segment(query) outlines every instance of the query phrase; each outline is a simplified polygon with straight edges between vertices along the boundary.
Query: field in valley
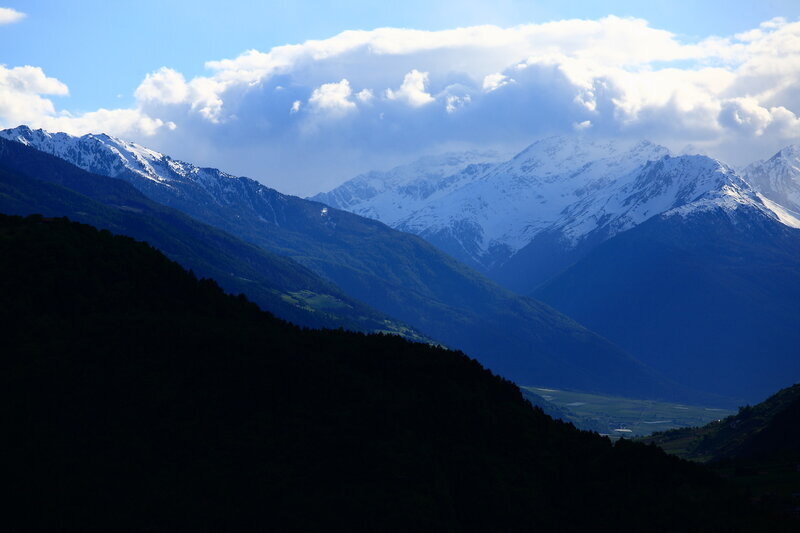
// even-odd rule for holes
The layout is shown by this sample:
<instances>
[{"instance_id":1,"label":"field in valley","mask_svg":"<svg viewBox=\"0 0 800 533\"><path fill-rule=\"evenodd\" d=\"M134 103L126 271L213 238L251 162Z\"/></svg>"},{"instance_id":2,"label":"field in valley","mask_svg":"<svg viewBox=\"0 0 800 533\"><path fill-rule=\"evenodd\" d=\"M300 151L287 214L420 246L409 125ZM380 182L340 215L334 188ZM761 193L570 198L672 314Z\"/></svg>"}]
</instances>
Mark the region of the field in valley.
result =
<instances>
[{"instance_id":1,"label":"field in valley","mask_svg":"<svg viewBox=\"0 0 800 533\"><path fill-rule=\"evenodd\" d=\"M710 422L724 418L736 412L731 410L718 408L633 399L529 386L521 388L524 392L528 391L543 398L561 410L567 419L582 429L587 429L612 437L623 437L630 438L648 435L654 432L683 427L702 426Z\"/></svg>"}]
</instances>

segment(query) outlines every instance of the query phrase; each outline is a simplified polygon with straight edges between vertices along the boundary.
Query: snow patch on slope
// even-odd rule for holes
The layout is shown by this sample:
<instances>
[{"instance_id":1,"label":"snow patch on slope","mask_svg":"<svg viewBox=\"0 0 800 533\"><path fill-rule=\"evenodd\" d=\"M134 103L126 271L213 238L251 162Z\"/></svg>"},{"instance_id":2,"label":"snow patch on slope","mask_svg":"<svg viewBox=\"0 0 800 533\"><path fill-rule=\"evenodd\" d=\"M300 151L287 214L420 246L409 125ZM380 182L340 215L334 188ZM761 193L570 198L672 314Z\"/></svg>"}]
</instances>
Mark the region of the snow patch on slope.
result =
<instances>
[{"instance_id":1,"label":"snow patch on slope","mask_svg":"<svg viewBox=\"0 0 800 533\"><path fill-rule=\"evenodd\" d=\"M758 195L764 204L778 219L784 225L794 228L800 229L800 217L782 207L759 193Z\"/></svg>"}]
</instances>

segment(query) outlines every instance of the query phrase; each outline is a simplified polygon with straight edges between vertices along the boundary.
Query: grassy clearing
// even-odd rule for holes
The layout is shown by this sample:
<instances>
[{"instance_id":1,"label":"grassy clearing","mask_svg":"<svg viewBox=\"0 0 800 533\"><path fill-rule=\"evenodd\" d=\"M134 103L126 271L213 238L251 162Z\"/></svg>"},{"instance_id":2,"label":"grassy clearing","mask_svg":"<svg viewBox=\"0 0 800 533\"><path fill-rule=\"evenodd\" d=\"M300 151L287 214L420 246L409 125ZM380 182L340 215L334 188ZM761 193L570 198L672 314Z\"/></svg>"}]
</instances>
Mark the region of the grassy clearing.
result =
<instances>
[{"instance_id":1,"label":"grassy clearing","mask_svg":"<svg viewBox=\"0 0 800 533\"><path fill-rule=\"evenodd\" d=\"M696 406L601 395L539 387L528 386L521 388L540 396L556 406L565 413L566 417L578 427L591 430L612 437L623 437L630 438L648 435L654 432L684 427L702 426L735 413L731 410L700 406Z\"/></svg>"}]
</instances>

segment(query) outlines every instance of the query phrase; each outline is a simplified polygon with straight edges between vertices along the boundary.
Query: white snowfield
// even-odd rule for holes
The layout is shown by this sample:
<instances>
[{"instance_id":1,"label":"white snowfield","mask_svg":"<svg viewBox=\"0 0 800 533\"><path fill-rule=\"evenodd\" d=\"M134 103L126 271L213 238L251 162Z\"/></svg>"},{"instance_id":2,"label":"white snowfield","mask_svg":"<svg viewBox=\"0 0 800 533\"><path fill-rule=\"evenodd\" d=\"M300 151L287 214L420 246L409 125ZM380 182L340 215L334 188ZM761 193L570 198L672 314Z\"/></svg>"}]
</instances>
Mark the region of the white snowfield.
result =
<instances>
[{"instance_id":1,"label":"white snowfield","mask_svg":"<svg viewBox=\"0 0 800 533\"><path fill-rule=\"evenodd\" d=\"M666 148L647 141L633 142L595 140L579 136L558 136L541 139L510 159L498 152L476 150L427 157L385 172L373 171L356 177L333 190L311 198L331 206L381 221L391 226L434 240L438 234L454 238L476 263L489 267L513 255L542 232L556 233L565 247L573 247L590 237L606 239L631 228L656 215L683 216L710 209L735 210L745 205L784 225L800 229L800 146L787 147L768 160L751 164L740 175L725 164L705 156L693 155L672 156ZM128 170L156 189L178 189L183 195L202 189L202 199L230 206L253 200L244 191L250 184L262 197L270 188L211 168L201 168L135 144L103 134L78 136L20 127L0 131L0 137L20 142L61 158L91 172L115 177Z\"/></svg>"},{"instance_id":2,"label":"white snowfield","mask_svg":"<svg viewBox=\"0 0 800 533\"><path fill-rule=\"evenodd\" d=\"M492 266L501 248L509 258L542 232L557 233L566 247L575 246L591 234L605 239L627 230L656 215L688 215L693 212L719 208L728 211L748 206L788 226L799 227L798 212L784 206L770 189L754 187L727 165L706 156L692 155L672 156L667 149L649 142L600 141L582 138L557 136L537 141L508 161L481 165L474 163L449 176L427 171L425 160L383 173L374 172L357 177L330 192L313 197L333 206L378 219L392 226L434 240L441 234L458 240L462 250L467 251L474 261L487 267ZM800 200L800 149L781 151L795 155L789 164L772 166L769 183L786 198ZM415 182L408 169L417 170L416 182L426 184L409 191L394 177L403 172L406 182ZM371 185L369 193L361 195L367 176ZM418 194L423 189L431 193Z\"/></svg>"}]
</instances>

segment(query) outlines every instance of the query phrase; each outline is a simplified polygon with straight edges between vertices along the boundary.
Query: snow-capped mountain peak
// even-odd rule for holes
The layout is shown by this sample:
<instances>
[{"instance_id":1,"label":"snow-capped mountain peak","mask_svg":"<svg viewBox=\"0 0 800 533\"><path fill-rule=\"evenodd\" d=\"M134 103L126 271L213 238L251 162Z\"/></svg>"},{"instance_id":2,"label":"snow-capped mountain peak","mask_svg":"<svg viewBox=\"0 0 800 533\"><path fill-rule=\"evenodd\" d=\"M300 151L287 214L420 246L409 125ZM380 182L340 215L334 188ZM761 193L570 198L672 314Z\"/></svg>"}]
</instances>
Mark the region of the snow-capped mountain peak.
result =
<instances>
[{"instance_id":1,"label":"snow-capped mountain peak","mask_svg":"<svg viewBox=\"0 0 800 533\"><path fill-rule=\"evenodd\" d=\"M365 182L365 174L316 199L322 201L339 200L333 205L383 221L399 229L418 234L473 266L489 271L501 265L538 237L548 235L566 249L579 247L584 241L600 242L660 214L688 215L694 210L717 208L732 210L745 204L787 224L793 225L791 212L779 214L730 167L707 156L693 155L672 156L668 149L648 141L600 140L578 136L552 136L536 141L507 161L492 164L468 166L451 176L440 176L428 181L419 167L407 166L402 178L379 173L368 174L373 180L369 194L352 194L356 184ZM413 172L418 172L417 181L436 182L435 192L414 197L402 191L406 184L415 182ZM790 159L796 154L785 151L783 158Z\"/></svg>"},{"instance_id":2,"label":"snow-capped mountain peak","mask_svg":"<svg viewBox=\"0 0 800 533\"><path fill-rule=\"evenodd\" d=\"M709 157L696 155L671 156L666 148L647 141L598 140L581 137L554 136L536 141L510 159L491 151L473 151L430 156L388 171L364 173L330 192L312 199L380 220L396 228L419 235L466 262L487 271L500 266L543 234L567 251L588 242L601 242L660 214L688 216L699 210L715 209L734 210L746 205L786 225L800 227L800 146L787 147L768 160L749 166L746 182L728 166ZM0 131L2 137L28 145L61 158L91 172L127 180L156 201L194 213L202 213L211 204L246 209L279 225L284 196L250 179L234 177L223 172L178 161L156 151L102 133L77 136L21 127Z\"/></svg>"},{"instance_id":3,"label":"snow-capped mountain peak","mask_svg":"<svg viewBox=\"0 0 800 533\"><path fill-rule=\"evenodd\" d=\"M576 172L588 165L595 167L596 171L602 171L603 165L596 164L602 160L607 168L630 162L637 163L641 161L651 160L670 154L667 149L649 141L629 142L617 140L596 140L570 136L553 136L536 141L514 157L511 161L503 165L502 172L522 175L535 176L543 181L562 179L566 175Z\"/></svg>"},{"instance_id":4,"label":"snow-capped mountain peak","mask_svg":"<svg viewBox=\"0 0 800 533\"><path fill-rule=\"evenodd\" d=\"M176 208L179 198L183 198L182 202L189 202L192 197L202 204L211 201L220 205L228 205L241 199L252 189L267 188L252 180L236 177L216 169L198 167L192 164L174 159L157 151L103 133L76 136L61 132L53 133L41 129L33 130L25 125L0 131L0 137L22 143L65 160L85 170L96 174L125 179L154 199ZM172 193L176 190L182 190L179 196ZM168 188L174 191L167 193Z\"/></svg>"},{"instance_id":5,"label":"snow-capped mountain peak","mask_svg":"<svg viewBox=\"0 0 800 533\"><path fill-rule=\"evenodd\" d=\"M17 141L50 154L70 161L77 166L93 172L112 176L116 176L127 170L134 172L145 178L157 181L169 181L170 173L159 167L167 165L168 159L163 154L134 143L115 138L104 133L75 136L65 133L53 133L40 129L34 130L26 126L0 131L0 136L9 140Z\"/></svg>"},{"instance_id":6,"label":"snow-capped mountain peak","mask_svg":"<svg viewBox=\"0 0 800 533\"><path fill-rule=\"evenodd\" d=\"M494 150L471 150L462 152L450 152L438 155L425 156L411 163L395 167L387 171L372 171L358 175L330 192L317 194L310 199L393 225L400 219L430 201L463 184L464 180L475 179L494 163L506 159L507 155Z\"/></svg>"},{"instance_id":7,"label":"snow-capped mountain peak","mask_svg":"<svg viewBox=\"0 0 800 533\"><path fill-rule=\"evenodd\" d=\"M591 226L592 213L603 209L608 197L623 178L650 161L663 157L669 153L667 149L649 142L598 141L559 136L538 140L510 160L487 169L479 178L471 181L446 196L430 202L421 209L399 221L397 227L422 235L441 245L447 240L469 252L470 260L486 267L514 254L538 234L556 226L565 227L571 222L573 227L566 235L574 238L586 231L572 217L588 218L585 222ZM594 224L601 217L597 213Z\"/></svg>"},{"instance_id":8,"label":"snow-capped mountain peak","mask_svg":"<svg viewBox=\"0 0 800 533\"><path fill-rule=\"evenodd\" d=\"M777 204L797 217L800 217L800 145L791 145L782 149L766 161L759 161L745 167L742 172L746 180L760 193L771 201Z\"/></svg>"}]
</instances>

